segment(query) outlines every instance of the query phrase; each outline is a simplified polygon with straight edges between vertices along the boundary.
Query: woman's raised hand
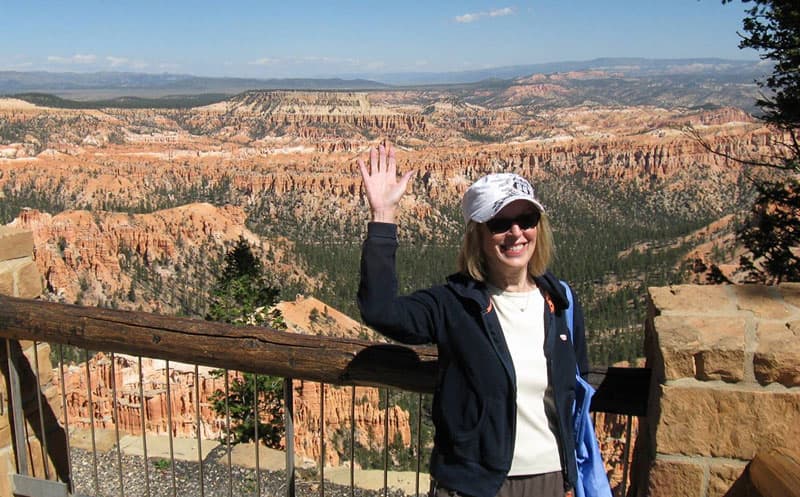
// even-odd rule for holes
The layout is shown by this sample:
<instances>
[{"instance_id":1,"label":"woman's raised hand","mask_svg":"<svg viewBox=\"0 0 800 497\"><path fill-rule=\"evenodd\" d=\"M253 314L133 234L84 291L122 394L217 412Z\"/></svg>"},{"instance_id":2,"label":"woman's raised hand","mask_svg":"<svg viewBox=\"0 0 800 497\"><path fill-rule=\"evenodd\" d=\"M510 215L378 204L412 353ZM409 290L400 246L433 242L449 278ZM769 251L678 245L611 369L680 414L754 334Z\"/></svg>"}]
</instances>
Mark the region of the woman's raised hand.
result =
<instances>
[{"instance_id":1,"label":"woman's raised hand","mask_svg":"<svg viewBox=\"0 0 800 497\"><path fill-rule=\"evenodd\" d=\"M379 222L394 223L396 211L401 198L405 192L409 181L415 171L408 171L398 178L396 166L395 151L391 145L382 145L370 148L369 167L359 158L358 163L362 176L372 216L372 221Z\"/></svg>"}]
</instances>

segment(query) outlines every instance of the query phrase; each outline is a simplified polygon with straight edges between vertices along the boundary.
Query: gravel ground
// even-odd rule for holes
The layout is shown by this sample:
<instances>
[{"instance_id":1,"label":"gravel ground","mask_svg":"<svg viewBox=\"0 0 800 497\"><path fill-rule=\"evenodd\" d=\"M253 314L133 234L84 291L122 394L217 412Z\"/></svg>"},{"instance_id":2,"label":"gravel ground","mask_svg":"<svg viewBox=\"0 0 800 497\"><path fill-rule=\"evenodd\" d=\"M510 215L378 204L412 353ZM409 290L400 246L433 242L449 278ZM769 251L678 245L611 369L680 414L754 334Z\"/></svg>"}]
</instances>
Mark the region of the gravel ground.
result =
<instances>
[{"instance_id":1,"label":"gravel ground","mask_svg":"<svg viewBox=\"0 0 800 497\"><path fill-rule=\"evenodd\" d=\"M125 497L132 496L155 497L192 497L196 496L225 497L231 496L240 497L256 496L283 497L287 494L285 473L261 469L260 474L260 494L254 469L232 466L230 470L232 478L229 478L228 465L210 461L203 464L203 485L200 484L200 463L176 460L173 492L173 473L168 459L149 458L147 468L149 483L149 494L146 483L143 457L122 454L122 490L120 486L120 474L115 450L97 454L96 464L91 452L72 448L72 470L76 484L74 495L82 497ZM384 497L384 490L376 491L354 488L352 495L350 487L326 482L322 489L319 480L308 481L297 477L295 493L298 497L322 496L323 489L326 497ZM226 460L223 446L214 450L222 454L209 454L208 460ZM403 491L389 488L387 497L407 497Z\"/></svg>"}]
</instances>

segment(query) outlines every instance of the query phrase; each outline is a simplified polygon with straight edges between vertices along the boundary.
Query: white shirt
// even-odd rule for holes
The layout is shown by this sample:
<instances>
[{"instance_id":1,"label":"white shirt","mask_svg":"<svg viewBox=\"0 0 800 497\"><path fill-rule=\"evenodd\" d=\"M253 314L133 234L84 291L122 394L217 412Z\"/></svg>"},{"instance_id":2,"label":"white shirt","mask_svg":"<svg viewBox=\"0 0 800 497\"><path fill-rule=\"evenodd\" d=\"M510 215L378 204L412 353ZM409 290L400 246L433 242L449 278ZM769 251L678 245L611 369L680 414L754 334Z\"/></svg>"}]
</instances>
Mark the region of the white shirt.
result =
<instances>
[{"instance_id":1,"label":"white shirt","mask_svg":"<svg viewBox=\"0 0 800 497\"><path fill-rule=\"evenodd\" d=\"M517 414L515 448L509 476L532 475L562 470L556 436L550 427L545 410L545 393L548 383L548 374L544 348L544 298L538 290L527 292L505 292L489 285L489 292L494 304L512 359L516 376L517 388L516 406Z\"/></svg>"}]
</instances>

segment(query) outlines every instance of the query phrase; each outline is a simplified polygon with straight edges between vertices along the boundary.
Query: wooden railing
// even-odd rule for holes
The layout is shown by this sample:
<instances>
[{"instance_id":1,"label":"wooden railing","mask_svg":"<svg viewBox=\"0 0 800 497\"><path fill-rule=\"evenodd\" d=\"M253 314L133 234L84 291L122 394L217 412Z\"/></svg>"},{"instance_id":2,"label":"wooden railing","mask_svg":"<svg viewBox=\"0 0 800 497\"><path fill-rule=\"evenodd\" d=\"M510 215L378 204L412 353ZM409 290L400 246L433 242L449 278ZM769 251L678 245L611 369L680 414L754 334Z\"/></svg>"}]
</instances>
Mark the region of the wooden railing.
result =
<instances>
[{"instance_id":1,"label":"wooden railing","mask_svg":"<svg viewBox=\"0 0 800 497\"><path fill-rule=\"evenodd\" d=\"M137 312L85 307L0 296L0 337L70 345L89 350L103 350L222 368L343 385L394 387L417 392L432 392L435 384L437 354L434 347L418 347L384 344L355 339L309 336L256 327L239 327L222 323Z\"/></svg>"},{"instance_id":2,"label":"wooden railing","mask_svg":"<svg viewBox=\"0 0 800 497\"><path fill-rule=\"evenodd\" d=\"M800 450L782 447L758 453L749 465L748 474L751 482L761 496L766 497L800 497ZM798 444L797 440L791 443Z\"/></svg>"},{"instance_id":3,"label":"wooden railing","mask_svg":"<svg viewBox=\"0 0 800 497\"><path fill-rule=\"evenodd\" d=\"M19 355L19 340L68 345L82 349L127 354L237 371L278 376L288 379L308 380L335 385L386 387L421 393L432 393L436 382L437 354L434 346L408 346L332 337L310 336L257 327L243 327L194 319L118 310L95 308L0 296L0 338L10 339L8 356ZM608 398L602 384L596 400L609 405L595 410L629 414L625 454L630 448L630 415L642 415L624 406L621 411L613 408L617 403L613 394ZM293 496L293 443L289 442L292 413L287 411L287 496ZM52 441L50 451L69 451L69 431ZM72 478L68 461L56 469L60 480L66 482ZM59 423L55 414L44 406L48 423ZM628 400L631 395L631 380L626 376L623 388ZM594 380L605 378L611 384L618 375L603 373ZM291 409L291 388L287 387L285 405ZM22 370L31 385L31 379L39 372ZM320 479L324 481L324 464L320 464ZM420 395L418 420L422 414L422 399ZM27 419L32 427L37 420ZM416 477L419 481L419 460Z\"/></svg>"}]
</instances>

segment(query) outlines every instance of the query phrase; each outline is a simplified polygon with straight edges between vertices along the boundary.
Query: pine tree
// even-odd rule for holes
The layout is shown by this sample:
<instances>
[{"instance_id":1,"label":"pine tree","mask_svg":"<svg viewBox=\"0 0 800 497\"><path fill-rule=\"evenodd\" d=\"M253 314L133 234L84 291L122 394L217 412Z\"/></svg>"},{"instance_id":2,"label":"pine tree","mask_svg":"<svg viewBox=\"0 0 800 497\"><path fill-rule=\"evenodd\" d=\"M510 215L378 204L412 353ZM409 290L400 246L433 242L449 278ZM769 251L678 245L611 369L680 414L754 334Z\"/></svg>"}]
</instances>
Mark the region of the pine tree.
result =
<instances>
[{"instance_id":1,"label":"pine tree","mask_svg":"<svg viewBox=\"0 0 800 497\"><path fill-rule=\"evenodd\" d=\"M770 168L779 172L770 179L757 181L758 196L747 223L738 233L739 238L752 253L752 257L744 257L740 264L752 275L754 280L769 283L800 280L800 142L799 138L800 130L800 11L795 0L743 0L743 3L754 3L743 20L744 33L739 47L759 50L762 59L774 62L772 74L758 84L767 91L756 103L763 112L761 119L776 130L779 141L779 155L768 162L744 162L751 165ZM722 0L727 4L733 0Z\"/></svg>"},{"instance_id":2,"label":"pine tree","mask_svg":"<svg viewBox=\"0 0 800 497\"><path fill-rule=\"evenodd\" d=\"M225 265L219 278L211 292L211 303L205 319L245 326L267 326L277 329L286 329L281 313L274 308L280 291L267 283L261 263L255 256L246 240L241 237L237 244L225 257ZM282 404L283 380L279 377L243 373L232 380L227 398L232 424L229 435L234 442L246 442L256 438L256 422L258 422L258 438L268 446L278 448L284 431ZM226 393L218 389L212 397L212 407L221 417L226 414ZM261 421L261 414L266 414L270 421L266 423ZM217 369L213 374L220 376L226 373Z\"/></svg>"}]
</instances>

